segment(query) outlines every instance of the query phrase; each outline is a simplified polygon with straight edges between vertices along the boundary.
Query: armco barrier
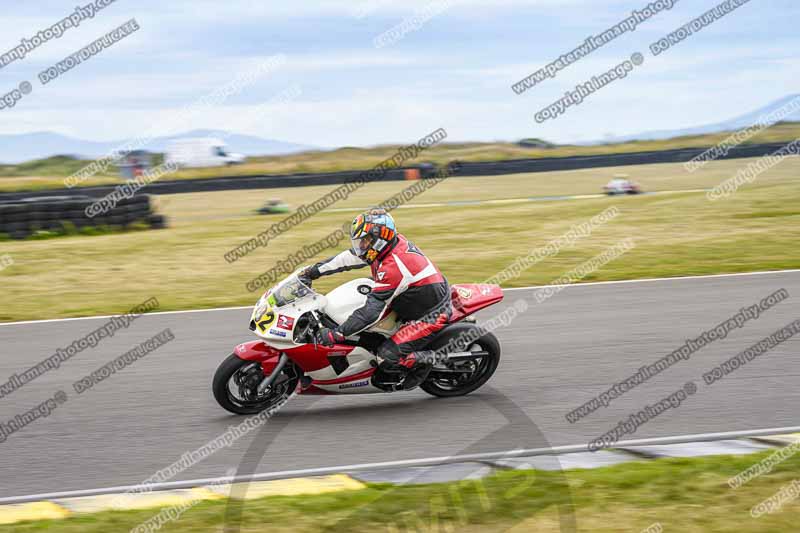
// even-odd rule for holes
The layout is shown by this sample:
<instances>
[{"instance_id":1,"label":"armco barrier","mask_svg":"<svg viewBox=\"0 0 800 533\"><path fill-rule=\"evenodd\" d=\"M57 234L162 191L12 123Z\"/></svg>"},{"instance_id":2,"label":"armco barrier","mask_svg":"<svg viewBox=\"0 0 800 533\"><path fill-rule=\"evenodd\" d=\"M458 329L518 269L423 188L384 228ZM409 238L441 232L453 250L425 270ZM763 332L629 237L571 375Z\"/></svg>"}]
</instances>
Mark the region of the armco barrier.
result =
<instances>
[{"instance_id":1,"label":"armco barrier","mask_svg":"<svg viewBox=\"0 0 800 533\"><path fill-rule=\"evenodd\" d=\"M459 176L476 176L574 170L592 168L688 162L709 149L705 148L686 148L660 151L640 152L600 155L511 160L491 162L463 162ZM786 143L769 143L771 144L746 145L732 148L727 155L718 159L729 159L759 157L773 153L786 145Z\"/></svg>"},{"instance_id":2,"label":"armco barrier","mask_svg":"<svg viewBox=\"0 0 800 533\"><path fill-rule=\"evenodd\" d=\"M461 162L462 167L457 176L484 176L622 166L667 163L681 163L689 161L706 151L707 147L587 156L558 157L482 162ZM149 194L168 194L249 189L262 189L319 185L336 185L351 181L364 174L364 169L329 173L311 174L237 176L201 179L173 180L161 180L148 185L146 189ZM59 195L86 195L94 197L102 197L112 192L116 186L99 186L55 190L0 193L0 201L14 199ZM728 154L718 159L729 159L759 157L770 154L785 146L786 142L769 144L747 145L731 148ZM401 168L388 171L374 181L395 181L407 179L407 169ZM424 179L433 174L432 166L423 164L418 166L420 177Z\"/></svg>"},{"instance_id":3,"label":"armco barrier","mask_svg":"<svg viewBox=\"0 0 800 533\"><path fill-rule=\"evenodd\" d=\"M364 170L317 174L266 175L252 176L237 176L201 179L171 180L160 180L147 185L146 190L148 194L169 194L248 189L260 189L322 185L336 185L351 181L365 174ZM85 195L98 198L113 192L117 185L86 187L40 191L0 193L0 201L14 199L58 195ZM404 169L387 170L384 175L376 177L373 181L395 181L405 179Z\"/></svg>"},{"instance_id":4,"label":"armco barrier","mask_svg":"<svg viewBox=\"0 0 800 533\"><path fill-rule=\"evenodd\" d=\"M90 196L51 196L12 201L0 201L0 233L5 234L15 239L21 239L29 236L39 230L62 231L70 225L77 229L93 226L111 226L126 227L137 222L145 222L154 227L163 227L164 221L163 217L153 214L149 195L139 195L129 199L123 199L111 210L91 218L85 215L86 208L95 200Z\"/></svg>"}]
</instances>

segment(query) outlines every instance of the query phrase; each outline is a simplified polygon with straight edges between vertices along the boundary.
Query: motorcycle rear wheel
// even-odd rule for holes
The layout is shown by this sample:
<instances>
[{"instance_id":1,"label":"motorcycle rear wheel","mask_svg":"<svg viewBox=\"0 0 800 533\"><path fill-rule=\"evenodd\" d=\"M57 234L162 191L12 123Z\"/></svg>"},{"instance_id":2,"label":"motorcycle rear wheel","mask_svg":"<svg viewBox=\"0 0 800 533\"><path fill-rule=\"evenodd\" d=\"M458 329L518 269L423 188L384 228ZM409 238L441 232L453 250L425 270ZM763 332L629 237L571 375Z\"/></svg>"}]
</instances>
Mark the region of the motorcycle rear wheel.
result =
<instances>
[{"instance_id":1,"label":"motorcycle rear wheel","mask_svg":"<svg viewBox=\"0 0 800 533\"><path fill-rule=\"evenodd\" d=\"M299 379L294 365L290 364L285 366L275 383L261 395L258 395L256 389L261 380L265 377L260 363L241 359L234 354L230 354L220 365L215 373L212 384L213 395L221 407L232 413L242 415L256 414L274 407L286 400L296 389Z\"/></svg>"},{"instance_id":2,"label":"motorcycle rear wheel","mask_svg":"<svg viewBox=\"0 0 800 533\"><path fill-rule=\"evenodd\" d=\"M436 375L435 367L426 381L420 385L420 389L436 397L454 397L469 394L484 385L494 373L499 363L501 351L498 339L492 333L488 333L470 344L468 351L484 351L489 354L472 363L473 368L468 372L464 372L458 380L456 376L445 379ZM465 328L454 328L452 332L446 333L435 340L429 348L433 350L442 349L451 341L457 338Z\"/></svg>"}]
</instances>

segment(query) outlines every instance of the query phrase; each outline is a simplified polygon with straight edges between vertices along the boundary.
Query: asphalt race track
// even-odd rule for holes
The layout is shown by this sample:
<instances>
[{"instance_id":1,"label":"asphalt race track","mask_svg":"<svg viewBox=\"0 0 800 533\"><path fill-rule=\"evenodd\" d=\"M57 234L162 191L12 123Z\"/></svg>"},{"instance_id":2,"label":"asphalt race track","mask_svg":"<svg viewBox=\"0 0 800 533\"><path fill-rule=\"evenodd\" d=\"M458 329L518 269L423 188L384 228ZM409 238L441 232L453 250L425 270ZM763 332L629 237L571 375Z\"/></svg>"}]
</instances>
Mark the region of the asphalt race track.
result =
<instances>
[{"instance_id":1,"label":"asphalt race track","mask_svg":"<svg viewBox=\"0 0 800 533\"><path fill-rule=\"evenodd\" d=\"M298 397L265 425L173 478L179 480L223 476L229 468L244 465L239 473L262 472L584 443L611 429L625 416L665 397L693 379L699 389L678 408L667 411L625 438L637 438L798 425L797 406L800 402L799 338L791 339L711 386L703 384L703 373L800 316L800 271L765 274L571 286L541 304L534 303L532 289L509 291L504 302L482 313L487 319L522 297L531 301L531 309L497 332L504 350L501 365L488 387L466 397L439 401L420 391L400 394L326 398ZM216 366L238 343L253 339L246 327L249 309L146 315L116 334L0 400L0 422L4 423L63 389L69 398L48 417L37 420L0 442L0 497L136 484L243 420L220 409L211 396L210 381ZM575 424L567 423L565 414L624 378L735 314L781 288L788 290L790 298L660 374ZM101 325L105 318L0 325L0 381L26 369ZM71 384L164 329L171 328L176 339L79 396Z\"/></svg>"}]
</instances>

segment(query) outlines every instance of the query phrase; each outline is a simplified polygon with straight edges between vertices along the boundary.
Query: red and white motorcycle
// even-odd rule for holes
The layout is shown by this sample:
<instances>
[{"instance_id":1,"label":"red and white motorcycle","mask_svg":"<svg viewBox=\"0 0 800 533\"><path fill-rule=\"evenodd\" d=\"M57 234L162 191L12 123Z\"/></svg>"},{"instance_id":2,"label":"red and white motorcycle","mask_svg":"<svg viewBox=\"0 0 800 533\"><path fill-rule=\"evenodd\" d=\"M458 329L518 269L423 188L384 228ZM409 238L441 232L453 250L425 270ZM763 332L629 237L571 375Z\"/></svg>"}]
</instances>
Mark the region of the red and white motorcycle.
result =
<instances>
[{"instance_id":1,"label":"red and white motorcycle","mask_svg":"<svg viewBox=\"0 0 800 533\"><path fill-rule=\"evenodd\" d=\"M325 295L319 294L301 281L295 272L265 293L259 300L252 313L249 328L261 339L238 345L232 354L221 363L213 378L213 393L219 404L228 411L238 414L255 414L282 403L295 391L300 394L357 394L402 391L405 370L387 371L378 368L377 347L401 327L393 311L370 329L331 347L314 344L314 333L321 327L336 327L363 305L374 284L370 278L361 278L345 283ZM449 324L433 339L428 348L442 355L420 388L431 395L445 397L468 394L485 384L498 367L501 346L493 334L480 330L471 314L503 300L500 286L483 284L466 284L452 286L453 312Z\"/></svg>"}]
</instances>

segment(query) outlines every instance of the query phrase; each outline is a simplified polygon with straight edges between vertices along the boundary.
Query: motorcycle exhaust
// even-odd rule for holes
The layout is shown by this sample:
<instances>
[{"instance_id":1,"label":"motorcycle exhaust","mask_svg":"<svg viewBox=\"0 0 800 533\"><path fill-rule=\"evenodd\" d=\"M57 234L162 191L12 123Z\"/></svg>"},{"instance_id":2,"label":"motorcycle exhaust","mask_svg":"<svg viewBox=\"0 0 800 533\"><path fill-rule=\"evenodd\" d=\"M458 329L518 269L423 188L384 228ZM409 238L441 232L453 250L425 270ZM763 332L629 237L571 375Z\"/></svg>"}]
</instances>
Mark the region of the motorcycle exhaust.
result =
<instances>
[{"instance_id":1,"label":"motorcycle exhaust","mask_svg":"<svg viewBox=\"0 0 800 533\"><path fill-rule=\"evenodd\" d=\"M486 351L467 351L465 352L456 352L444 354L449 361L456 362L472 360L488 356L490 354Z\"/></svg>"}]
</instances>

